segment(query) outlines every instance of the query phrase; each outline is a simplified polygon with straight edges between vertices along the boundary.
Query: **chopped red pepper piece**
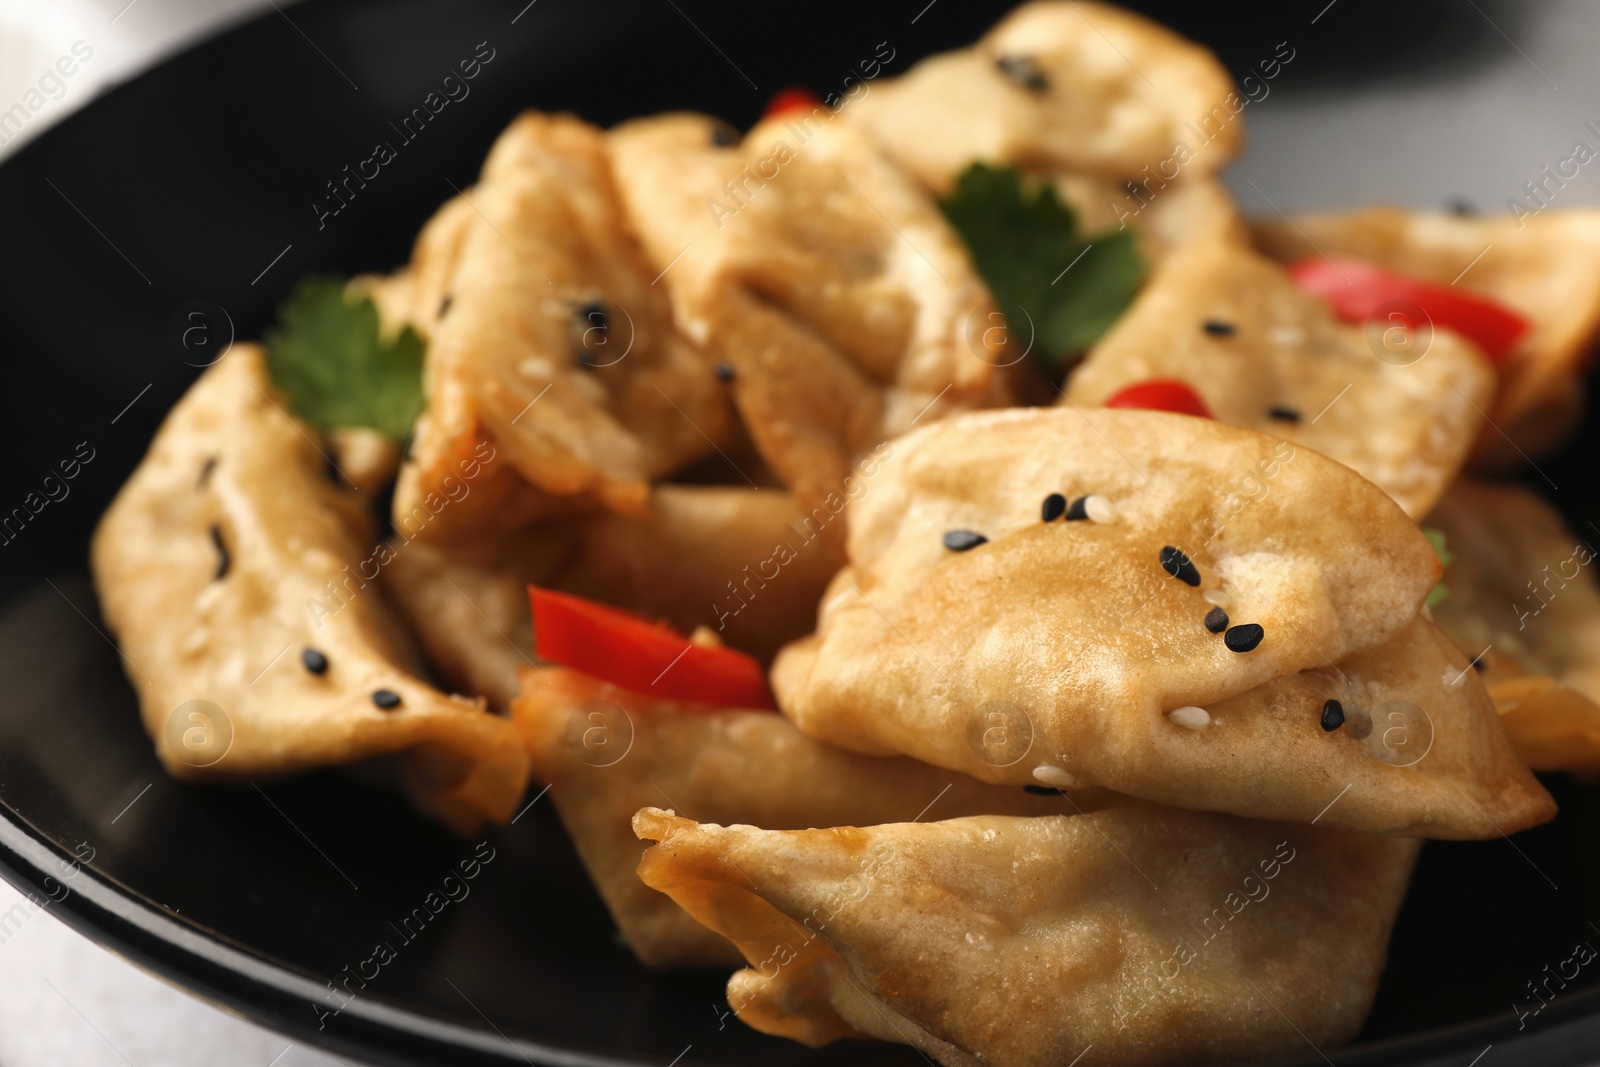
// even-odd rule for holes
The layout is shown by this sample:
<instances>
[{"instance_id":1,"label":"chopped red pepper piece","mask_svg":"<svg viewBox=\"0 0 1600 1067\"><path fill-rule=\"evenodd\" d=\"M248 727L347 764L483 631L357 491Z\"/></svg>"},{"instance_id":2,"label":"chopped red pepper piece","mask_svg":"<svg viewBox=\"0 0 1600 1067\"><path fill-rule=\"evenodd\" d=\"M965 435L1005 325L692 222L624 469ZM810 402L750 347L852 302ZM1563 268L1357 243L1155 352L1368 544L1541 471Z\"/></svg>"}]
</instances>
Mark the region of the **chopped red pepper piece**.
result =
<instances>
[{"instance_id":1,"label":"chopped red pepper piece","mask_svg":"<svg viewBox=\"0 0 1600 1067\"><path fill-rule=\"evenodd\" d=\"M776 93L768 104L763 114L764 119L779 117L792 112L803 111L808 113L816 108L825 106L823 101L814 93L808 89L800 87L788 87Z\"/></svg>"},{"instance_id":2,"label":"chopped red pepper piece","mask_svg":"<svg viewBox=\"0 0 1600 1067\"><path fill-rule=\"evenodd\" d=\"M1494 364L1502 362L1531 325L1525 317L1486 296L1388 271L1370 262L1347 256L1314 256L1297 261L1288 270L1297 287L1325 299L1341 320L1357 324L1369 321L1387 304L1399 302L1420 308L1434 327L1449 329L1474 342ZM1402 307L1383 309L1382 318L1416 328L1415 316Z\"/></svg>"},{"instance_id":3,"label":"chopped red pepper piece","mask_svg":"<svg viewBox=\"0 0 1600 1067\"><path fill-rule=\"evenodd\" d=\"M1151 379L1132 384L1117 391L1105 400L1103 406L1113 408L1159 410L1179 413L1206 418L1214 418L1213 414L1200 396L1185 382L1173 379Z\"/></svg>"},{"instance_id":4,"label":"chopped red pepper piece","mask_svg":"<svg viewBox=\"0 0 1600 1067\"><path fill-rule=\"evenodd\" d=\"M540 658L562 664L628 690L672 700L729 708L776 710L763 667L754 658L732 649L698 645L668 626L596 601L529 585L535 636L535 652Z\"/></svg>"}]
</instances>

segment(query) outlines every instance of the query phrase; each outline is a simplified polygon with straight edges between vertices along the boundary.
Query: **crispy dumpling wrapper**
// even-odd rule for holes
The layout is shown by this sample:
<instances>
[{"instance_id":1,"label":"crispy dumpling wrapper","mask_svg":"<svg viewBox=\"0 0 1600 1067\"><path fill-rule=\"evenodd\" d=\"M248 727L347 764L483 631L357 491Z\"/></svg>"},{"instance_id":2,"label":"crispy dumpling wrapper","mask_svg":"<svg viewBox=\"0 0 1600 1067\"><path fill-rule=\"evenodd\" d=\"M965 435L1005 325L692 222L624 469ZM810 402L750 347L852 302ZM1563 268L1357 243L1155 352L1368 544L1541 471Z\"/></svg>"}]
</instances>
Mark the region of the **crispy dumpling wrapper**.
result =
<instances>
[{"instance_id":1,"label":"crispy dumpling wrapper","mask_svg":"<svg viewBox=\"0 0 1600 1067\"><path fill-rule=\"evenodd\" d=\"M1139 785L1122 787L1146 798L1186 807L1365 831L1437 838L1489 839L1547 821L1556 813L1554 803L1528 770L1519 750L1507 737L1495 705L1464 654L1436 627L1420 617L1382 646L1356 654L1331 667L1299 672L1205 708L1210 724L1198 731L1165 724L1117 753ZM1321 718L1330 700L1337 701L1343 725L1327 730Z\"/></svg>"},{"instance_id":2,"label":"crispy dumpling wrapper","mask_svg":"<svg viewBox=\"0 0 1600 1067\"><path fill-rule=\"evenodd\" d=\"M765 460L805 506L845 494L859 475L851 464L884 439L949 412L1010 402L1004 367L1015 359L984 347L987 314L995 306L959 238L930 199L881 155L862 133L839 121L821 125L810 117L792 123L778 118L756 125L739 144L729 144L726 126L700 115L673 114L624 123L610 133L610 147L622 198L650 261L670 294L680 327L732 368L731 394L748 431Z\"/></svg>"},{"instance_id":3,"label":"crispy dumpling wrapper","mask_svg":"<svg viewBox=\"0 0 1600 1067\"><path fill-rule=\"evenodd\" d=\"M1141 178L1146 167L1206 174L1220 170L1237 152L1242 141L1242 100L1224 66L1206 49L1135 13L1089 0L1037 0L1011 12L972 47L925 58L904 76L874 82L868 94L850 105L850 121L866 126L894 159L930 187L943 193L974 159L1031 169L1089 174L1120 180Z\"/></svg>"},{"instance_id":4,"label":"crispy dumpling wrapper","mask_svg":"<svg viewBox=\"0 0 1600 1067\"><path fill-rule=\"evenodd\" d=\"M179 779L259 779L405 752L407 780L418 805L458 827L510 817L526 786L530 767L510 722L488 713L480 701L444 695L417 678L415 654L375 585L360 576L379 563L384 546L374 544L356 500L328 482L319 448L268 381L260 348L239 343L192 387L166 419L145 458L104 516L92 542L92 564L103 614L120 643L146 726L166 770ZM305 648L322 654L324 670L315 674L301 656ZM387 711L372 698L380 690L399 698Z\"/></svg>"},{"instance_id":5,"label":"crispy dumpling wrapper","mask_svg":"<svg viewBox=\"0 0 1600 1067\"><path fill-rule=\"evenodd\" d=\"M1537 494L1518 486L1462 479L1454 486L1425 521L1442 532L1454 557L1444 577L1448 595L1432 609L1435 620L1469 656L1477 657L1483 678L1519 755L1538 770L1600 771L1600 615L1600 591L1592 567L1595 555L1588 541L1567 528L1559 513Z\"/></svg>"},{"instance_id":6,"label":"crispy dumpling wrapper","mask_svg":"<svg viewBox=\"0 0 1600 1067\"><path fill-rule=\"evenodd\" d=\"M414 244L411 262L390 275L357 275L347 284L350 296L371 298L379 312L381 328L386 337L395 336L404 326L410 326L426 339L452 303L445 299L467 237L480 218L467 198L459 195L443 204L423 226Z\"/></svg>"},{"instance_id":7,"label":"crispy dumpling wrapper","mask_svg":"<svg viewBox=\"0 0 1600 1067\"><path fill-rule=\"evenodd\" d=\"M633 823L640 837L656 841L639 866L644 881L738 944L749 966L729 981L728 1001L741 1020L760 1031L819 1046L840 1038L870 1036L911 1045L948 1067L1060 1067L1092 1048L1095 1062L1111 1064L1224 1063L1295 1057L1350 1041L1366 1018L1418 846L1417 842L1130 804L1091 814L1031 818L983 816L928 823L788 831L699 824L654 807L643 809Z\"/></svg>"},{"instance_id":8,"label":"crispy dumpling wrapper","mask_svg":"<svg viewBox=\"0 0 1600 1067\"><path fill-rule=\"evenodd\" d=\"M826 584L843 563L842 551L783 490L668 484L653 489L648 513L640 519L608 513L549 522L519 531L441 547L417 541L396 548L396 558L384 569L384 579L435 668L462 691L486 695L496 708L506 708L517 691L517 669L532 663L533 636L527 590L529 584L563 590L665 620L685 634L707 626L724 642L767 663L784 644L808 633Z\"/></svg>"},{"instance_id":9,"label":"crispy dumpling wrapper","mask_svg":"<svg viewBox=\"0 0 1600 1067\"><path fill-rule=\"evenodd\" d=\"M1472 808L1474 801L1508 830L1547 819L1551 802L1508 750L1466 660L1428 631L1405 633L1442 568L1429 543L1389 498L1346 468L1307 449L1203 419L1164 413L1056 408L964 415L902 438L874 489L852 507L848 565L830 586L815 634L783 650L772 675L782 710L811 736L868 754L899 753L995 782L1096 785L1172 804L1215 807L1261 817L1310 819L1346 785L1358 782L1336 823L1376 830L1473 837L1496 833ZM1409 700L1438 717L1435 761L1398 774L1381 748L1388 720L1365 741L1321 730L1321 703L1346 696L1377 720L1391 701ZM1049 493L1101 498L1084 521L1041 521L1041 503ZM1215 724L1197 734L1167 714L1192 707L1211 709ZM1163 569L1164 548L1186 551L1196 587ZM945 535L966 533L988 539L964 552L946 547ZM1250 691L1312 668L1322 671L1261 694ZM1227 633L1213 632L1205 618L1220 603ZM1461 689L1436 685L1449 672Z\"/></svg>"},{"instance_id":10,"label":"crispy dumpling wrapper","mask_svg":"<svg viewBox=\"0 0 1600 1067\"><path fill-rule=\"evenodd\" d=\"M733 432L732 408L706 354L674 328L667 299L625 227L601 132L575 118L526 112L495 142L478 185L463 194L475 218L460 240L442 301L449 302L431 324L424 379L427 402L395 499L396 527L430 496L449 499L472 459L485 463L484 444L496 455L487 479L471 487L474 498L453 503L418 535L444 539L463 531L476 535L488 521L514 527L532 514L559 512L586 503L636 515L644 510L650 481L715 451ZM533 507L511 472L548 501Z\"/></svg>"},{"instance_id":11,"label":"crispy dumpling wrapper","mask_svg":"<svg viewBox=\"0 0 1600 1067\"><path fill-rule=\"evenodd\" d=\"M1500 388L1489 413L1495 427L1483 431L1475 455L1476 461L1501 464L1523 460L1519 453L1547 452L1561 441L1581 411L1582 375L1600 333L1600 210L1554 211L1521 218L1460 216L1380 206L1351 211L1297 214L1288 220L1277 218L1253 220L1255 239L1265 252L1288 262L1320 252L1362 257L1395 271L1485 295L1528 318L1533 326L1502 371Z\"/></svg>"},{"instance_id":12,"label":"crispy dumpling wrapper","mask_svg":"<svg viewBox=\"0 0 1600 1067\"><path fill-rule=\"evenodd\" d=\"M625 691L574 671L550 666L522 672L522 693L513 706L515 722L569 834L628 945L645 965L657 968L741 964L742 958L732 943L687 915L668 897L645 885L635 873L646 846L633 833L630 820L641 807L670 803L705 820L751 823L774 829L876 824L981 813L1042 815L1093 809L1109 799L1102 793L1038 796L1010 786L995 786L907 759L859 756L806 738L782 717L769 712L704 710Z\"/></svg>"},{"instance_id":13,"label":"crispy dumpling wrapper","mask_svg":"<svg viewBox=\"0 0 1600 1067\"><path fill-rule=\"evenodd\" d=\"M1426 514L1462 467L1491 404L1495 386L1494 369L1469 343L1440 330L1420 359L1374 347L1362 328L1337 321L1323 301L1298 289L1278 265L1238 245L1206 243L1187 246L1164 263L1135 302L1070 377L1063 403L1095 407L1126 386L1149 379L1178 379L1190 384L1220 421L1279 436L1337 459L1385 489L1414 519ZM1231 326L1231 334L1206 330L1207 322Z\"/></svg>"},{"instance_id":14,"label":"crispy dumpling wrapper","mask_svg":"<svg viewBox=\"0 0 1600 1067\"><path fill-rule=\"evenodd\" d=\"M1178 250L1194 244L1227 244L1248 248L1251 240L1244 220L1222 180L1208 176L1193 176L1172 184L1152 182L1148 190L1140 186L1130 190L1124 181L1097 176L1047 172L1045 176L1062 201L1074 210L1079 230L1088 236L1130 228L1135 232L1144 261L1156 265Z\"/></svg>"}]
</instances>

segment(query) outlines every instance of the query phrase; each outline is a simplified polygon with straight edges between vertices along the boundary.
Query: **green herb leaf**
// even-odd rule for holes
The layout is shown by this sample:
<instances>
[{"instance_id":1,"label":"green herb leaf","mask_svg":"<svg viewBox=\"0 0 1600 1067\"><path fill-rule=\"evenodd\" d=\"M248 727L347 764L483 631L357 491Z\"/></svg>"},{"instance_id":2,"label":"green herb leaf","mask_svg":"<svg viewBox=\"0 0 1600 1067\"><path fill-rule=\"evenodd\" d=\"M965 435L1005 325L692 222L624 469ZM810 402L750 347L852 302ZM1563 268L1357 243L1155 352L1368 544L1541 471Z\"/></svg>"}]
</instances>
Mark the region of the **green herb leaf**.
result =
<instances>
[{"instance_id":1,"label":"green herb leaf","mask_svg":"<svg viewBox=\"0 0 1600 1067\"><path fill-rule=\"evenodd\" d=\"M1444 532L1435 528L1424 527L1422 531L1445 568L1449 567L1455 558L1455 554L1448 549ZM1448 596L1448 589L1441 580L1430 591L1426 600L1426 606L1431 609L1437 606Z\"/></svg>"},{"instance_id":2,"label":"green herb leaf","mask_svg":"<svg viewBox=\"0 0 1600 1067\"><path fill-rule=\"evenodd\" d=\"M295 415L324 427L369 426L397 439L405 437L423 407L421 376L424 345L420 336L408 325L390 342L380 338L378 309L370 298L348 298L342 279L312 276L302 279L279 310L279 325L266 333L268 368L274 383L285 392Z\"/></svg>"},{"instance_id":3,"label":"green herb leaf","mask_svg":"<svg viewBox=\"0 0 1600 1067\"><path fill-rule=\"evenodd\" d=\"M961 175L952 193L941 204L942 211L966 241L978 270L994 293L1016 341L1025 345L1032 333L1031 354L1052 368L1066 364L1098 340L1124 312L1142 285L1146 272L1131 230L1113 231L1087 239L1078 232L1075 216L1047 183L1027 191L1015 169L974 163Z\"/></svg>"}]
</instances>

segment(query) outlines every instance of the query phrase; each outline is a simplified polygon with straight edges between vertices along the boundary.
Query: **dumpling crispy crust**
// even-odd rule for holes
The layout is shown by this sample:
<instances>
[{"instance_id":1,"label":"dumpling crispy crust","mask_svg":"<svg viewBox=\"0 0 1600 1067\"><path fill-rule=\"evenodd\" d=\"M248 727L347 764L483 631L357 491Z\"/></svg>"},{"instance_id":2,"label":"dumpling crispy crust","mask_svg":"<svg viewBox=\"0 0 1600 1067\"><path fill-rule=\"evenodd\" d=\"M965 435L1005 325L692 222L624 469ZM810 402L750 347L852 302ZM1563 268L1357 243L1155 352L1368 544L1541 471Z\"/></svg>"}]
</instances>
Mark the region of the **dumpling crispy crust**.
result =
<instances>
[{"instance_id":1,"label":"dumpling crispy crust","mask_svg":"<svg viewBox=\"0 0 1600 1067\"><path fill-rule=\"evenodd\" d=\"M1086 750L1103 731L1139 730L1177 706L1213 703L1295 671L1333 663L1388 639L1410 621L1441 569L1432 549L1392 500L1347 469L1307 449L1203 419L1153 412L1054 408L968 414L900 438L871 490L852 507L848 566L834 581L820 613L817 634L780 655L773 680L782 708L809 734L866 752L905 751L995 781L1031 782L1031 767L1067 752L1071 771L1099 782ZM1040 758L997 767L955 737L997 700L1027 711ZM1041 521L1041 503L1050 494L1102 497L1113 521ZM1219 598L1235 626L1260 625L1265 634L1252 650L1237 653L1202 621ZM1163 565L1169 548L1188 554L1198 586L1173 576ZM952 551L943 538L965 530L988 540L970 551Z\"/></svg>"},{"instance_id":2,"label":"dumpling crispy crust","mask_svg":"<svg viewBox=\"0 0 1600 1067\"><path fill-rule=\"evenodd\" d=\"M1096 1061L1111 1064L1204 1064L1289 1058L1350 1041L1370 1006L1417 848L1417 842L1128 804L1092 814L1031 818L989 816L925 823L776 832L739 825L701 825L658 808L642 809L633 823L640 837L656 841L639 866L644 881L738 944L749 966L728 982L729 1005L748 1026L815 1046L843 1037L871 1036L914 1046L948 1067L1059 1067L1092 1047Z\"/></svg>"},{"instance_id":3,"label":"dumpling crispy crust","mask_svg":"<svg viewBox=\"0 0 1600 1067\"><path fill-rule=\"evenodd\" d=\"M1227 71L1208 50L1145 18L1110 5L1079 0L1038 0L1015 9L973 47L925 59L904 76L875 83L868 95L850 106L851 120L867 127L893 158L931 188L943 192L972 160L1100 176L1118 180L1138 179L1174 154L1180 142L1188 149L1177 162L1192 174L1214 173L1234 157L1242 141L1242 102Z\"/></svg>"},{"instance_id":4,"label":"dumpling crispy crust","mask_svg":"<svg viewBox=\"0 0 1600 1067\"><path fill-rule=\"evenodd\" d=\"M729 365L733 400L763 458L805 505L847 491L853 461L885 438L952 411L1008 402L1003 353L984 350L982 328L993 302L958 238L929 199L880 155L864 136L840 122L774 120L757 125L738 145L719 144L724 127L703 116L676 114L625 123L610 133L610 146L621 194L647 255L669 291L682 329Z\"/></svg>"},{"instance_id":5,"label":"dumpling crispy crust","mask_svg":"<svg viewBox=\"0 0 1600 1067\"><path fill-rule=\"evenodd\" d=\"M462 195L474 216L458 248L445 292L450 304L431 324L425 373L426 411L417 426L412 454L396 490L396 524L430 494L445 495L446 478L460 478L459 466L487 438L504 454L489 481L473 489L479 499L445 510L448 517L428 529L435 539L481 529L484 522L509 523L498 513L520 487L505 484L509 469L553 503L544 512L585 502L633 514L644 510L649 481L714 451L732 433L732 410L709 357L674 329L668 303L624 226L600 131L574 118L530 113L521 116L495 143L479 184ZM511 512L512 523L540 510L523 502Z\"/></svg>"},{"instance_id":6,"label":"dumpling crispy crust","mask_svg":"<svg viewBox=\"0 0 1600 1067\"><path fill-rule=\"evenodd\" d=\"M1118 780L1126 791L1182 807L1305 822L1363 831L1435 838L1490 839L1550 820L1555 804L1527 769L1502 726L1492 700L1466 658L1438 628L1420 617L1383 645L1354 655L1333 666L1293 674L1206 708L1211 724L1200 731L1165 726L1135 740L1118 754L1128 765ZM1344 724L1328 732L1321 719L1328 701L1336 701Z\"/></svg>"},{"instance_id":7,"label":"dumpling crispy crust","mask_svg":"<svg viewBox=\"0 0 1600 1067\"><path fill-rule=\"evenodd\" d=\"M522 693L513 706L515 722L578 852L631 949L646 965L657 968L740 964L739 952L726 939L696 922L667 897L646 886L635 873L646 846L631 832L631 818L641 807L669 802L704 819L748 823L776 829L873 824L974 814L1052 814L1092 809L1106 800L1105 794L1038 796L1014 787L996 786L910 760L860 756L807 739L782 717L768 712L699 710L634 694L560 667L522 671Z\"/></svg>"},{"instance_id":8,"label":"dumpling crispy crust","mask_svg":"<svg viewBox=\"0 0 1600 1067\"><path fill-rule=\"evenodd\" d=\"M1467 343L1441 330L1421 358L1401 365L1379 357L1362 328L1338 322L1320 299L1298 290L1278 265L1236 245L1207 243L1188 246L1166 261L1127 314L1097 345L1071 377L1064 402L1086 406L1099 405L1124 386L1155 377L1189 382L1220 421L1276 435L1335 458L1379 485L1416 519L1427 513L1463 465L1492 401L1496 381L1489 363Z\"/></svg>"},{"instance_id":9,"label":"dumpling crispy crust","mask_svg":"<svg viewBox=\"0 0 1600 1067\"><path fill-rule=\"evenodd\" d=\"M1130 228L1136 233L1144 260L1157 265L1178 249L1197 244L1227 244L1250 248L1249 230L1222 180L1206 175L1191 176L1141 195L1129 190L1124 181L1092 175L1047 172L1042 176L1051 183L1060 199L1074 211L1079 229L1088 236Z\"/></svg>"},{"instance_id":10,"label":"dumpling crispy crust","mask_svg":"<svg viewBox=\"0 0 1600 1067\"><path fill-rule=\"evenodd\" d=\"M408 751L408 777L419 805L460 827L510 816L525 787L530 768L510 723L486 712L481 702L442 694L414 676L415 657L375 586L360 577L375 548L354 501L325 479L323 457L303 426L291 419L266 377L263 352L253 345L237 345L196 383L169 415L145 459L107 512L93 538L92 561L102 611L120 643L148 731L168 772L183 779L259 779ZM207 701L192 724L185 706Z\"/></svg>"},{"instance_id":11,"label":"dumpling crispy crust","mask_svg":"<svg viewBox=\"0 0 1600 1067\"><path fill-rule=\"evenodd\" d=\"M1443 532L1454 558L1444 578L1449 593L1432 612L1440 625L1469 656L1476 657L1484 680L1518 754L1537 770L1600 771L1600 613L1600 588L1593 571L1595 556L1590 541L1569 530L1555 509L1533 492L1519 486L1464 480L1455 484L1426 521Z\"/></svg>"},{"instance_id":12,"label":"dumpling crispy crust","mask_svg":"<svg viewBox=\"0 0 1600 1067\"><path fill-rule=\"evenodd\" d=\"M1349 212L1308 213L1253 222L1256 241L1268 253L1287 262L1321 251L1365 258L1395 271L1483 294L1528 317L1533 327L1502 372L1500 388L1489 411L1494 426L1484 428L1474 454L1475 463L1502 466L1551 449L1562 440L1581 409L1581 374L1600 335L1600 211L1554 211L1523 219L1463 217L1380 206Z\"/></svg>"},{"instance_id":13,"label":"dumpling crispy crust","mask_svg":"<svg viewBox=\"0 0 1600 1067\"><path fill-rule=\"evenodd\" d=\"M1484 810L1519 827L1551 815L1551 802L1509 752L1467 662L1427 629L1404 635L1441 566L1422 534L1378 488L1317 453L1207 420L1160 413L1057 408L963 415L901 439L879 482L853 510L848 565L829 589L815 634L782 652L772 675L781 708L808 734L858 751L904 754L992 781L1097 785L1170 803L1278 818L1311 818L1349 783L1356 800L1337 820L1367 829L1471 837L1497 833L1457 791L1466 787ZM1366 741L1321 729L1321 702L1347 698L1378 721L1397 700L1420 706L1410 721L1436 716L1433 762L1397 772L1386 718ZM1102 498L1083 521L1041 520L1041 503L1049 493ZM1212 724L1198 736L1166 715L1186 706L1211 709ZM961 552L948 546L947 533L988 539ZM1163 564L1176 549L1188 560L1177 578ZM1228 616L1214 631L1206 617L1216 607ZM1496 783L1491 797L1478 788L1478 777Z\"/></svg>"}]
</instances>

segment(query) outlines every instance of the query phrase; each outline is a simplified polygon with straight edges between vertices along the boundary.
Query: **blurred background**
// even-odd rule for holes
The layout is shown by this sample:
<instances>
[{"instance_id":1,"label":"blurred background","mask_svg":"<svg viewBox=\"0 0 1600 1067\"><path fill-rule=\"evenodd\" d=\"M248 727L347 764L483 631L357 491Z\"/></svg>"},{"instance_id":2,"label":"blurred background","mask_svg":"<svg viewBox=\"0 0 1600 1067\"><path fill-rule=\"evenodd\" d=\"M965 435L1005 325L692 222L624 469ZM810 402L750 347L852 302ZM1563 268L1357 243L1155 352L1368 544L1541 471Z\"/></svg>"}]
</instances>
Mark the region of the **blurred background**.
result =
<instances>
[{"instance_id":1,"label":"blurred background","mask_svg":"<svg viewBox=\"0 0 1600 1067\"><path fill-rule=\"evenodd\" d=\"M1416 206L1469 204L1486 213L1508 211L1508 202L1582 140L1600 148L1600 75L1592 52L1600 37L1600 4L1575 0L1515 4L1512 0L1310 0L1225 4L1168 1L1128 3L1215 47L1241 84L1251 151L1228 178L1245 211L1252 213L1389 200ZM200 1003L95 947L0 884L0 1067L233 1064L296 1067L339 1063ZM289 21L300 4L256 0L0 0L0 117L0 164L49 128L173 54L254 16ZM1011 4L961 0L894 0L883 5L951 45L971 39ZM678 0L683 11L714 33L719 19L749 15L748 5ZM1600 202L1600 181L1586 167L1556 193L1562 208ZM327 73L313 49L286 34L285 68ZM747 123L759 112L760 100L729 101L725 118ZM626 69L597 68L596 78L627 78ZM808 17L810 5L794 5L790 18ZM104 166L137 166L138 160L107 160ZM506 0L508 17L528 0ZM719 63L709 51L694 62Z\"/></svg>"}]
</instances>

